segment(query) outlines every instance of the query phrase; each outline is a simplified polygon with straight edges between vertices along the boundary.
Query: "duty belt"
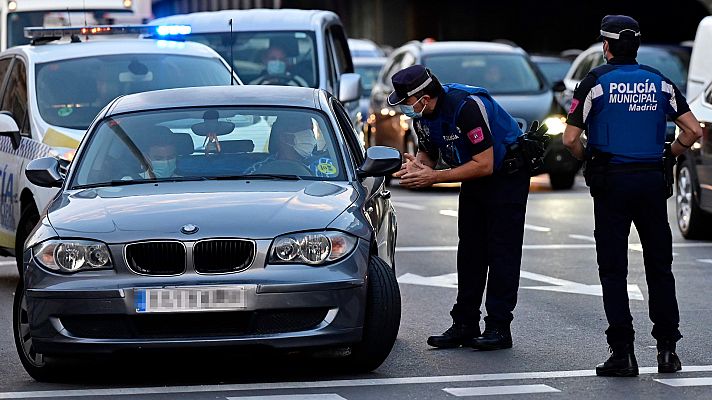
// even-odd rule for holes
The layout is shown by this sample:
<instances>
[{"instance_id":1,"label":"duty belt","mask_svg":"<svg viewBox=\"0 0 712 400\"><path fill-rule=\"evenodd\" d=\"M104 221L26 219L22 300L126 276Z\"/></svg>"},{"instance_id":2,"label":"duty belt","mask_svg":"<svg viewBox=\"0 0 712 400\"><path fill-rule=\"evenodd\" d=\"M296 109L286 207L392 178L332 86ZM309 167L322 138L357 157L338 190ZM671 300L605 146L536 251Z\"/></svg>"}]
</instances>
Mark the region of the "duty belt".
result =
<instances>
[{"instance_id":1,"label":"duty belt","mask_svg":"<svg viewBox=\"0 0 712 400\"><path fill-rule=\"evenodd\" d=\"M644 163L627 163L615 164L609 163L607 167L605 172L610 173L642 172L649 171L663 171L664 165L662 161L658 162Z\"/></svg>"}]
</instances>

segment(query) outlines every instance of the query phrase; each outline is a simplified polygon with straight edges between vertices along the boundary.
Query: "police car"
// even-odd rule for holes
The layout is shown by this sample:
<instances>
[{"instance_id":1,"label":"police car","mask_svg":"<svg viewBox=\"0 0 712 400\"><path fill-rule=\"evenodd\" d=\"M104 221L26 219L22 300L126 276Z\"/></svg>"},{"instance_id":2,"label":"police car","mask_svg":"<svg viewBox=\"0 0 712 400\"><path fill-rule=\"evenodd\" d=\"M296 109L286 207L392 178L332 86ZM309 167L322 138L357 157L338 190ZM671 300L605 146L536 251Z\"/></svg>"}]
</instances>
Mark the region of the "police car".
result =
<instances>
[{"instance_id":1,"label":"police car","mask_svg":"<svg viewBox=\"0 0 712 400\"><path fill-rule=\"evenodd\" d=\"M55 189L40 188L28 182L23 172L27 163L33 159L51 155L63 161L65 167L72 160L75 150L93 119L111 100L121 95L159 89L200 86L230 85L231 80L240 83L231 73L228 64L214 51L203 44L163 40L150 40L124 37L107 40L99 39L113 34L138 36L154 29L159 36L171 37L189 31L189 27L115 27L52 28L28 28L26 32L33 44L15 47L0 54L0 166L0 254L7 256L18 254L25 240L38 221L40 213L56 193Z\"/></svg>"}]
</instances>

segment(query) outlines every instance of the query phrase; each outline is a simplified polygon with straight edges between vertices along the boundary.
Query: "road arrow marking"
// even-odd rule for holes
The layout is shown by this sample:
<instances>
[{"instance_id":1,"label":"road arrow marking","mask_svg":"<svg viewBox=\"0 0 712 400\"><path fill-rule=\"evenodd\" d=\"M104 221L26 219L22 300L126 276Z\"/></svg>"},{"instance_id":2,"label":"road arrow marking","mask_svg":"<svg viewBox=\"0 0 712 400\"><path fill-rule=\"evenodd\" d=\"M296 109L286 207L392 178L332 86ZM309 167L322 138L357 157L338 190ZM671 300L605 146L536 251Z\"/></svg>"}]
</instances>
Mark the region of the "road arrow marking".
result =
<instances>
[{"instance_id":1,"label":"road arrow marking","mask_svg":"<svg viewBox=\"0 0 712 400\"><path fill-rule=\"evenodd\" d=\"M549 284L552 286L522 286L521 289L535 290L588 295L602 297L602 289L601 285L589 285L521 270L520 277L526 279ZM429 277L424 277L416 274L406 273L398 278L399 283L448 288L457 288L457 274L453 273ZM634 300L644 300L643 295L638 285L630 284L627 286L629 299Z\"/></svg>"}]
</instances>

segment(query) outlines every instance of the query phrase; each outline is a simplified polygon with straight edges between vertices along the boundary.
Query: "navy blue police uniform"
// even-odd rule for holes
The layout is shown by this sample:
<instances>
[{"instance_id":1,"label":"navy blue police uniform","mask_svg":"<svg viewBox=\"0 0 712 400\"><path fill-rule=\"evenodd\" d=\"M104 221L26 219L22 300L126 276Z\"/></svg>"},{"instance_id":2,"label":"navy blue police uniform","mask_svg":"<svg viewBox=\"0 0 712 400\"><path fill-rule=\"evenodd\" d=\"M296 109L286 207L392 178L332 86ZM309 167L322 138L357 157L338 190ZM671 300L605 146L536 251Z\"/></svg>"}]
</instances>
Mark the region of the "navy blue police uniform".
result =
<instances>
[{"instance_id":1,"label":"navy blue police uniform","mask_svg":"<svg viewBox=\"0 0 712 400\"><path fill-rule=\"evenodd\" d=\"M667 118L674 120L690 110L686 100L674 84L656 69L636 63L635 58L614 57L606 64L592 70L576 88L567 123L587 131L587 163L592 164L587 176L594 204L596 250L605 311L609 326L606 332L610 346L633 344L634 333L627 289L627 267L628 239L631 223L635 224L642 244L646 277L649 290L650 317L654 325L652 335L659 341L675 342L682 337L679 330L679 315L672 269L672 240L666 207L668 194L664 175L663 160ZM613 16L604 18L604 25L635 20ZM605 32L601 32L615 39L619 29L612 33ZM639 36L637 29L626 29Z\"/></svg>"},{"instance_id":2,"label":"navy blue police uniform","mask_svg":"<svg viewBox=\"0 0 712 400\"><path fill-rule=\"evenodd\" d=\"M487 312L485 319L487 329L497 329L511 340L509 329L517 299L526 206L529 188L529 172L523 169L513 173L503 173L502 168L508 145L514 143L523 134L518 124L489 94L484 88L457 84L446 84L439 95L433 112L414 119L414 129L418 138L419 151L425 151L431 160L440 161L454 168L471 161L474 156L492 148L494 157L494 171L492 175L462 182L459 196L458 233L459 238L457 260L458 288L457 300L450 313L456 325L475 327L475 337L479 335L480 308L485 287L487 291L485 305ZM408 80L408 74L431 78L430 72L421 66L413 66L393 76L393 82L397 93L399 79ZM397 104L418 91L414 89L403 94L390 104Z\"/></svg>"}]
</instances>

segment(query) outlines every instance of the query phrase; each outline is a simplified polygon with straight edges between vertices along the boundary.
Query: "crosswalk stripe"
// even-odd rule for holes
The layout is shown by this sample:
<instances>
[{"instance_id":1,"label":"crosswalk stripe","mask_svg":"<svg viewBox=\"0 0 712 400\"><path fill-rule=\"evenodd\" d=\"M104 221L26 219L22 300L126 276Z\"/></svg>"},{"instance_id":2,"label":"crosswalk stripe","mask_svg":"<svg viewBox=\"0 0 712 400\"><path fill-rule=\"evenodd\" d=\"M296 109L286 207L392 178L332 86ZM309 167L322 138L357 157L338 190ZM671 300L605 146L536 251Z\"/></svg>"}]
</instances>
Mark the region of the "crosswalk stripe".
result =
<instances>
[{"instance_id":1,"label":"crosswalk stripe","mask_svg":"<svg viewBox=\"0 0 712 400\"><path fill-rule=\"evenodd\" d=\"M227 397L227 400L347 400L337 394L296 394L294 395L278 395L256 396L231 397Z\"/></svg>"},{"instance_id":2,"label":"crosswalk stripe","mask_svg":"<svg viewBox=\"0 0 712 400\"><path fill-rule=\"evenodd\" d=\"M699 378L683 378L661 379L654 379L655 381L669 386L678 387L706 386L712 386L712 377L703 377Z\"/></svg>"},{"instance_id":3,"label":"crosswalk stripe","mask_svg":"<svg viewBox=\"0 0 712 400\"><path fill-rule=\"evenodd\" d=\"M533 385L516 385L494 386L471 387L457 388L445 388L444 391L452 395L459 397L498 395L527 394L540 393L555 393L561 391L557 389L543 384L537 384Z\"/></svg>"}]
</instances>

